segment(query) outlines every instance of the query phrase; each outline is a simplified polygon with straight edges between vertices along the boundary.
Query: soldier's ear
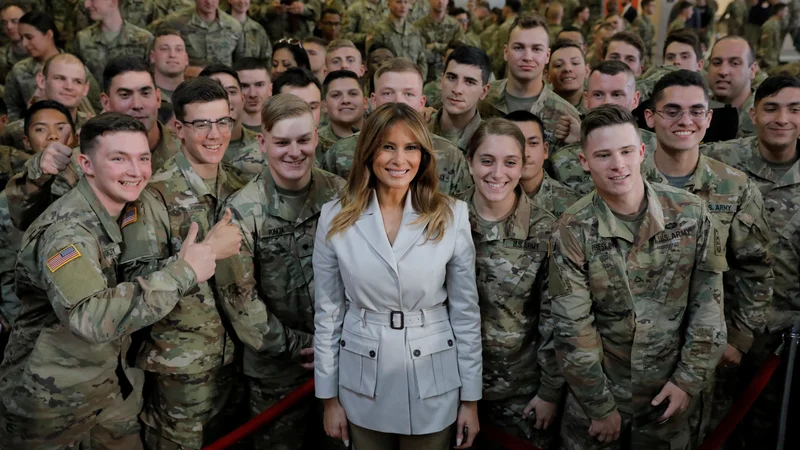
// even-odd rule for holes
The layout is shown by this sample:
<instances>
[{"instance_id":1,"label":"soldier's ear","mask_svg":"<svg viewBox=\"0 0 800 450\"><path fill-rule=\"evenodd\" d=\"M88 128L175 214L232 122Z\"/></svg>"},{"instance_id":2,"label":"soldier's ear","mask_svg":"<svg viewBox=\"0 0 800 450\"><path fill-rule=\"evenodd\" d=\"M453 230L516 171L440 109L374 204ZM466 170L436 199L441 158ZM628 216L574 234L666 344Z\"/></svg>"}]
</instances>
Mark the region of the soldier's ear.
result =
<instances>
[{"instance_id":1,"label":"soldier's ear","mask_svg":"<svg viewBox=\"0 0 800 450\"><path fill-rule=\"evenodd\" d=\"M91 177L95 176L94 168L91 159L85 154L82 153L77 156L77 161L79 166L82 170L85 175Z\"/></svg>"}]
</instances>

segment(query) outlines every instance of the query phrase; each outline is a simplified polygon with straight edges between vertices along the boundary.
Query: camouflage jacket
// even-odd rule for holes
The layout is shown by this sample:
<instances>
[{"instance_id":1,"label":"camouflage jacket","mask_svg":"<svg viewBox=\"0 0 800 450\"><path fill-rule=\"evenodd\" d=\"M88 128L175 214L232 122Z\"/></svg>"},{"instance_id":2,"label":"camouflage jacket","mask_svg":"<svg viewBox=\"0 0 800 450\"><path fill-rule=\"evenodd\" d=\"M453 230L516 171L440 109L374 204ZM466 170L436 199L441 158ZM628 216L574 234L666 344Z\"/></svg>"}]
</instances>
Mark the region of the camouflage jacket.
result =
<instances>
[{"instance_id":1,"label":"camouflage jacket","mask_svg":"<svg viewBox=\"0 0 800 450\"><path fill-rule=\"evenodd\" d=\"M8 74L16 63L28 57L27 52L23 50L22 54L17 54L12 44L10 43L0 47L0 80L5 81Z\"/></svg>"},{"instance_id":2,"label":"camouflage jacket","mask_svg":"<svg viewBox=\"0 0 800 450\"><path fill-rule=\"evenodd\" d=\"M111 217L87 182L83 179L77 187L53 204L25 233L15 269L17 294L22 304L0 372L0 392L6 413L33 419L27 422L31 428L44 421L64 420L66 424L78 418L93 417L108 397L118 397L126 385L140 396L144 377L139 370L126 367L126 354L131 342L130 335L160 320L171 311L183 294L196 286L194 270L185 261L175 260L160 271L126 282L119 274L117 264L123 246L120 219ZM11 431L22 436L32 433L31 429Z\"/></svg>"},{"instance_id":3,"label":"camouflage jacket","mask_svg":"<svg viewBox=\"0 0 800 450\"><path fill-rule=\"evenodd\" d=\"M154 38L150 32L131 23L124 21L122 27L118 35L108 42L102 30L100 23L96 23L78 32L75 40L71 42L71 48L70 52L79 57L90 69L94 78L102 83L103 77L103 71L107 62L113 58L124 56L131 56L146 59Z\"/></svg>"},{"instance_id":4,"label":"camouflage jacket","mask_svg":"<svg viewBox=\"0 0 800 450\"><path fill-rule=\"evenodd\" d=\"M792 325L793 321L800 317L800 298L797 281L800 277L800 255L790 248L780 244L785 241L782 236L790 236L794 227L791 223L800 210L800 163L796 163L782 176L778 176L770 167L759 151L759 142L756 136L715 143L701 147L701 152L745 172L758 187L763 197L765 215L769 226L774 258L773 266L775 281L773 299L767 319L767 329L771 332L776 332Z\"/></svg>"},{"instance_id":5,"label":"camouflage jacket","mask_svg":"<svg viewBox=\"0 0 800 450\"><path fill-rule=\"evenodd\" d=\"M454 196L465 191L474 184L466 160L461 151L453 143L433 134L432 138L436 160L436 168L439 175L439 192ZM332 146L325 155L322 169L348 180L356 149L356 145L361 133L342 139Z\"/></svg>"},{"instance_id":6,"label":"camouflage jacket","mask_svg":"<svg viewBox=\"0 0 800 450\"><path fill-rule=\"evenodd\" d=\"M331 128L330 124L327 124L318 128L318 145L316 149L316 156L315 163L316 167L321 168L327 151L337 142L344 138L338 136ZM355 127L352 128L352 133L357 133L360 131Z\"/></svg>"},{"instance_id":7,"label":"camouflage jacket","mask_svg":"<svg viewBox=\"0 0 800 450\"><path fill-rule=\"evenodd\" d=\"M15 279L14 268L22 239L23 233L14 227L11 221L8 209L8 199L4 192L0 192L0 317L4 318L8 324L13 325L21 309L21 304L15 292Z\"/></svg>"},{"instance_id":8,"label":"camouflage jacket","mask_svg":"<svg viewBox=\"0 0 800 450\"><path fill-rule=\"evenodd\" d=\"M636 81L636 88L640 95L640 104L642 104L649 99L652 94L654 88L657 81L661 79L665 75L670 72L680 70L679 66L667 65L663 65L659 66L654 66L640 76Z\"/></svg>"},{"instance_id":9,"label":"camouflage jacket","mask_svg":"<svg viewBox=\"0 0 800 450\"><path fill-rule=\"evenodd\" d=\"M217 170L216 192L209 192L204 181L194 170L183 152L179 152L151 178L147 189L155 200L144 203L132 214L139 219L122 229L122 233L126 246L120 257L120 266L126 280L153 272L176 258L192 222L199 224L197 242L204 240L206 234L215 223L224 201L246 183L237 170L222 163ZM196 374L213 370L233 362L234 346L219 314L212 279L185 293L172 311L162 320L151 326L137 357L137 367L156 373Z\"/></svg>"},{"instance_id":10,"label":"camouflage jacket","mask_svg":"<svg viewBox=\"0 0 800 450\"><path fill-rule=\"evenodd\" d=\"M530 112L536 115L543 121L545 128L545 140L549 143L551 153L561 147L563 143L556 141L554 134L558 121L562 115L570 115L580 121L580 114L571 104L553 92L545 83L537 99L531 108ZM506 104L505 93L508 79L502 79L490 83L490 91L486 98L479 103L479 111L484 119L505 115L510 113Z\"/></svg>"},{"instance_id":11,"label":"camouflage jacket","mask_svg":"<svg viewBox=\"0 0 800 450\"><path fill-rule=\"evenodd\" d=\"M270 61L272 54L272 45L268 36L263 26L251 18L249 16L242 25L244 37L244 43L245 47L242 56L245 57L252 57L262 59L266 61Z\"/></svg>"},{"instance_id":12,"label":"camouflage jacket","mask_svg":"<svg viewBox=\"0 0 800 450\"><path fill-rule=\"evenodd\" d=\"M7 145L21 150L25 150L24 139L25 135L24 124L24 119L21 119L8 123L2 133L0 133L0 145ZM81 111L77 111L75 123L76 128L75 132L77 136L81 128L92 116L89 115Z\"/></svg>"},{"instance_id":13,"label":"camouflage jacket","mask_svg":"<svg viewBox=\"0 0 800 450\"><path fill-rule=\"evenodd\" d=\"M217 17L212 23L205 23L196 12L196 8L192 6L175 12L150 24L150 31L155 33L162 27L172 28L178 31L184 40L189 58L195 60L217 63L232 66L234 60L244 56L245 42L241 23L220 9L217 9Z\"/></svg>"},{"instance_id":14,"label":"camouflage jacket","mask_svg":"<svg viewBox=\"0 0 800 450\"><path fill-rule=\"evenodd\" d=\"M737 108L738 112L739 123L737 138L740 138L752 136L756 134L756 130L749 113L750 109L754 107L755 92L753 90L740 108Z\"/></svg>"},{"instance_id":15,"label":"camouflage jacket","mask_svg":"<svg viewBox=\"0 0 800 450\"><path fill-rule=\"evenodd\" d=\"M773 16L762 25L757 54L757 58L760 68L766 70L779 65L779 57L783 42L781 41L782 35L781 24L775 15Z\"/></svg>"},{"instance_id":16,"label":"camouflage jacket","mask_svg":"<svg viewBox=\"0 0 800 450\"><path fill-rule=\"evenodd\" d=\"M538 389L540 374L536 351L540 342L538 326L540 305L547 290L547 260L549 252L549 240L555 217L538 207L518 188L518 199L516 208L508 218L501 222L495 222L490 231L482 227L473 203L474 187L459 196L468 205L472 235L476 250L476 277L481 315L483 359L483 399L487 401L497 401L520 395L534 396Z\"/></svg>"},{"instance_id":17,"label":"camouflage jacket","mask_svg":"<svg viewBox=\"0 0 800 450\"><path fill-rule=\"evenodd\" d=\"M377 44L385 45L397 57L405 57L416 63L422 71L423 76L423 80L427 80L428 67L426 46L427 42L419 30L411 21L407 19L402 26L402 29L397 30L392 23L390 18L388 17L376 25L373 30L373 40L367 45L371 46Z\"/></svg>"},{"instance_id":18,"label":"camouflage jacket","mask_svg":"<svg viewBox=\"0 0 800 450\"><path fill-rule=\"evenodd\" d=\"M573 204L582 196L550 177L546 172L544 172L542 181L538 189L529 195L535 205L554 215L557 219Z\"/></svg>"},{"instance_id":19,"label":"camouflage jacket","mask_svg":"<svg viewBox=\"0 0 800 450\"><path fill-rule=\"evenodd\" d=\"M452 141L466 156L467 153L467 147L473 135L482 122L481 114L476 110L475 114L470 122L464 130L462 130L458 138ZM431 118L428 124L428 129L432 134L440 136L444 135L440 125L441 119L444 109L442 108L430 117Z\"/></svg>"},{"instance_id":20,"label":"camouflage jacket","mask_svg":"<svg viewBox=\"0 0 800 450\"><path fill-rule=\"evenodd\" d=\"M645 45L645 50L648 60L652 59L653 48L655 41L655 25L650 17L640 11L632 25L634 30L642 39Z\"/></svg>"},{"instance_id":21,"label":"camouflage jacket","mask_svg":"<svg viewBox=\"0 0 800 450\"><path fill-rule=\"evenodd\" d=\"M154 0L155 5L158 11L159 17L163 17L186 8L195 5L195 2L191 0Z\"/></svg>"},{"instance_id":22,"label":"camouflage jacket","mask_svg":"<svg viewBox=\"0 0 800 450\"><path fill-rule=\"evenodd\" d=\"M763 332L775 282L771 267L772 263L769 230L765 216L763 199L757 187L744 173L716 160L700 155L695 171L683 189L698 196L704 200L712 217L716 219L717 232L714 252L725 254L730 269L724 274L724 310L728 334L728 343L745 353L751 348L754 333ZM649 154L642 165L643 174L649 182L667 184L667 179L656 166L653 154Z\"/></svg>"},{"instance_id":23,"label":"camouflage jacket","mask_svg":"<svg viewBox=\"0 0 800 450\"><path fill-rule=\"evenodd\" d=\"M492 69L495 76L499 79L504 78L504 68L506 64L504 60L504 54L503 50L508 41L510 33L511 27L516 17L508 19L498 26L488 37L488 46L483 46L492 61Z\"/></svg>"},{"instance_id":24,"label":"camouflage jacket","mask_svg":"<svg viewBox=\"0 0 800 450\"><path fill-rule=\"evenodd\" d=\"M286 13L280 13L276 10L272 8L270 3L267 4L265 10L265 21L262 23L270 40L274 43L283 38L295 38L301 40L311 36L322 9L322 3L318 0L297 0L303 2L305 6L302 15L297 15Z\"/></svg>"},{"instance_id":25,"label":"camouflage jacket","mask_svg":"<svg viewBox=\"0 0 800 450\"><path fill-rule=\"evenodd\" d=\"M296 361L286 361L298 357L300 349L313 347L314 323L314 292L312 258L317 223L322 205L329 201L337 199L345 184L341 178L316 168L312 169L311 184L302 211L292 211L277 189L269 168L263 171L240 191L229 198L225 205L234 215L233 223L240 227L243 236L242 249L238 255L219 262L215 279L223 308L238 336L246 346L244 361L244 375L267 380L304 380L313 374L301 368Z\"/></svg>"},{"instance_id":26,"label":"camouflage jacket","mask_svg":"<svg viewBox=\"0 0 800 450\"><path fill-rule=\"evenodd\" d=\"M16 148L3 145L0 145L0 189L4 189L11 178L16 174L24 170L26 162L34 156L25 151Z\"/></svg>"},{"instance_id":27,"label":"camouflage jacket","mask_svg":"<svg viewBox=\"0 0 800 450\"><path fill-rule=\"evenodd\" d=\"M584 170L579 160L579 155L582 150L579 142L562 147L549 158L553 178L582 196L587 194L594 189L594 185L590 173ZM642 141L645 145L645 156L650 155L655 152L657 145L657 141L655 133L643 129L639 129L640 136Z\"/></svg>"},{"instance_id":28,"label":"camouflage jacket","mask_svg":"<svg viewBox=\"0 0 800 450\"><path fill-rule=\"evenodd\" d=\"M223 161L229 164L240 156L244 148L253 145L258 146L258 133L252 131L246 128L242 127L242 137L236 141L231 140L223 156Z\"/></svg>"},{"instance_id":29,"label":"camouflage jacket","mask_svg":"<svg viewBox=\"0 0 800 450\"><path fill-rule=\"evenodd\" d=\"M167 14L161 12L158 8L154 0L120 0L119 5L121 15L124 20L140 28L146 28L154 21ZM85 2L79 1L78 0L72 15L65 23L65 28L67 36L74 36L81 30L85 29L93 23L88 11L85 6ZM188 1L184 6L189 6Z\"/></svg>"},{"instance_id":30,"label":"camouflage jacket","mask_svg":"<svg viewBox=\"0 0 800 450\"><path fill-rule=\"evenodd\" d=\"M386 0L381 0L375 3L369 0L358 0L347 8L346 12L343 18L341 33L344 38L350 40L357 46L364 46L367 35L373 35L373 30L375 26L383 21L387 16L388 6Z\"/></svg>"},{"instance_id":31,"label":"camouflage jacket","mask_svg":"<svg viewBox=\"0 0 800 450\"><path fill-rule=\"evenodd\" d=\"M427 50L427 61L429 69L429 78L434 75L433 79L444 71L444 55L448 44L465 43L465 35L458 21L453 16L445 15L443 22L435 22L429 14L413 24L421 33L427 44L433 44L432 48Z\"/></svg>"},{"instance_id":32,"label":"camouflage jacket","mask_svg":"<svg viewBox=\"0 0 800 450\"><path fill-rule=\"evenodd\" d=\"M549 276L555 348L566 382L590 419L602 419L616 409L629 414L647 413L652 409L651 402L669 380L689 395L696 396L713 375L726 341L726 330L722 312L722 272L728 267L723 256L717 255L714 248L715 232L710 215L702 199L687 192L662 185L645 183L647 209L635 238L617 220L605 201L594 192L584 197L565 212L554 227Z\"/></svg>"},{"instance_id":33,"label":"camouflage jacket","mask_svg":"<svg viewBox=\"0 0 800 450\"><path fill-rule=\"evenodd\" d=\"M426 97L426 106L437 109L441 109L443 105L443 101L441 97L441 74L437 78L431 81L426 82L423 88L423 93Z\"/></svg>"},{"instance_id":34,"label":"camouflage jacket","mask_svg":"<svg viewBox=\"0 0 800 450\"><path fill-rule=\"evenodd\" d=\"M429 15L430 11L430 2L422 1L417 1L415 0L408 14L408 20L414 23Z\"/></svg>"},{"instance_id":35,"label":"camouflage jacket","mask_svg":"<svg viewBox=\"0 0 800 450\"><path fill-rule=\"evenodd\" d=\"M748 3L744 0L734 0L727 6L722 18L727 17L728 34L736 36L745 36L745 25L748 18L750 7Z\"/></svg>"}]
</instances>

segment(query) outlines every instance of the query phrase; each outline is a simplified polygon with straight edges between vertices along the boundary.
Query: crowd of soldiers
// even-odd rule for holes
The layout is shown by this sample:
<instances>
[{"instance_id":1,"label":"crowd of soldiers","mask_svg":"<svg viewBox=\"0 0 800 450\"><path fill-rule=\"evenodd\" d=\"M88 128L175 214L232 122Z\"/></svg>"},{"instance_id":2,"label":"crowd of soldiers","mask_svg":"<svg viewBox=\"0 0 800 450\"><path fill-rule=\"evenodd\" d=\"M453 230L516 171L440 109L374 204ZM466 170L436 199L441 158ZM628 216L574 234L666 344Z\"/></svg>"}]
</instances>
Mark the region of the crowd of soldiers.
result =
<instances>
[{"instance_id":1,"label":"crowd of soldiers","mask_svg":"<svg viewBox=\"0 0 800 450\"><path fill-rule=\"evenodd\" d=\"M714 0L680 1L671 8L667 41L657 46L654 1L631 2L506 0L502 10L472 0L462 9L445 0L196 0L32 0L0 4L0 76L5 80L0 103L0 409L0 449L200 449L271 406L313 377L314 313L313 252L319 211L346 188L365 117L384 104L401 102L413 107L429 124L441 192L469 203L482 320L484 377L481 422L544 449L695 449L716 427L800 315L800 68L779 61L784 38L798 36L797 3L733 1L720 16ZM506 215L490 221L476 201L476 157L469 150L474 133L491 117L515 123L524 137L524 167L515 189L521 196ZM324 436L319 401L309 397L241 442L237 448L343 448L343 442ZM726 444L726 448L772 448L776 439L784 363ZM762 8L770 14L754 31L748 18ZM479 435L477 448L500 448ZM789 442L800 445L796 429L790 429Z\"/></svg>"}]
</instances>

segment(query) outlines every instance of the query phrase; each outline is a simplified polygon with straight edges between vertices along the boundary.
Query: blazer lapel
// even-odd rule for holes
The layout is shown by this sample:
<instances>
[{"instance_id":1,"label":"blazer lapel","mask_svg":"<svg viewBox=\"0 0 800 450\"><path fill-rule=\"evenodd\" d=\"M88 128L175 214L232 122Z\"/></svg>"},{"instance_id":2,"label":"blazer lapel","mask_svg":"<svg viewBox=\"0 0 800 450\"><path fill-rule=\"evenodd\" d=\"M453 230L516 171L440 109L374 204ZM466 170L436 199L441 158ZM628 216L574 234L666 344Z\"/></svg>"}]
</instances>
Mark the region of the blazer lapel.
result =
<instances>
[{"instance_id":1,"label":"blazer lapel","mask_svg":"<svg viewBox=\"0 0 800 450\"><path fill-rule=\"evenodd\" d=\"M393 247L395 259L399 261L410 249L414 245L425 230L425 224L413 223L419 218L419 214L414 209L411 201L412 193L410 190L406 195L406 200L401 225L394 243Z\"/></svg>"},{"instance_id":2,"label":"blazer lapel","mask_svg":"<svg viewBox=\"0 0 800 450\"><path fill-rule=\"evenodd\" d=\"M375 192L373 191L370 198L370 202L366 210L356 222L356 227L373 250L397 273L398 271L394 253L389 243Z\"/></svg>"}]
</instances>

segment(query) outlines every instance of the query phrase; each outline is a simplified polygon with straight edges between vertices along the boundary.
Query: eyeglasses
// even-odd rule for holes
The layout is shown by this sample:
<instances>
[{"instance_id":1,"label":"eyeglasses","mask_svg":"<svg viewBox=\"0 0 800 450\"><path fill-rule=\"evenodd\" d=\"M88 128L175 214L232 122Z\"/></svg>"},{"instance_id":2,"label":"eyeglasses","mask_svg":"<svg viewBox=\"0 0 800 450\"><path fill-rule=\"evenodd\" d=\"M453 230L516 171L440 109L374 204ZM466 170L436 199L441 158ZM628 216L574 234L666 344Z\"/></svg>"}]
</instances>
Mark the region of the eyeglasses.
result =
<instances>
[{"instance_id":1,"label":"eyeglasses","mask_svg":"<svg viewBox=\"0 0 800 450\"><path fill-rule=\"evenodd\" d=\"M322 24L326 26L333 26L331 27L341 26L341 22L322 21Z\"/></svg>"},{"instance_id":2,"label":"eyeglasses","mask_svg":"<svg viewBox=\"0 0 800 450\"><path fill-rule=\"evenodd\" d=\"M228 117L224 117L214 121L204 119L200 119L188 122L186 121L180 120L181 123L192 126L196 130L200 132L209 133L215 123L220 131L231 131L235 122L234 118Z\"/></svg>"},{"instance_id":3,"label":"eyeglasses","mask_svg":"<svg viewBox=\"0 0 800 450\"><path fill-rule=\"evenodd\" d=\"M685 113L689 113L691 119L695 121L699 121L707 118L710 111L709 109L701 108L693 108L686 110L678 108L665 108L661 110L652 110L663 118L675 121L679 120L683 117Z\"/></svg>"},{"instance_id":4,"label":"eyeglasses","mask_svg":"<svg viewBox=\"0 0 800 450\"><path fill-rule=\"evenodd\" d=\"M303 48L302 42L299 40L295 38L282 38L276 43L279 44L287 44L300 47L301 48Z\"/></svg>"}]
</instances>

